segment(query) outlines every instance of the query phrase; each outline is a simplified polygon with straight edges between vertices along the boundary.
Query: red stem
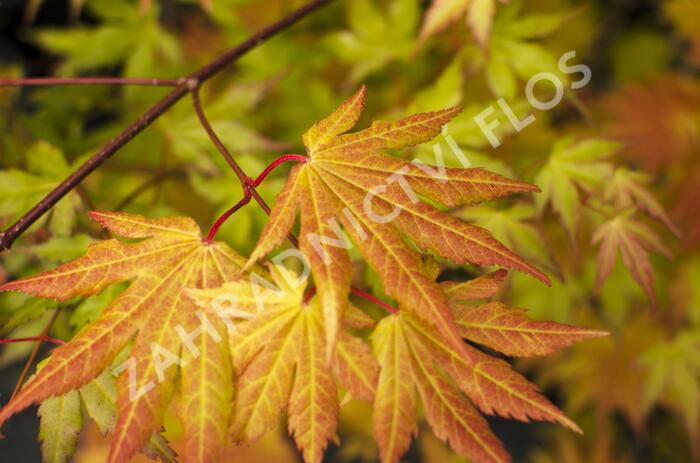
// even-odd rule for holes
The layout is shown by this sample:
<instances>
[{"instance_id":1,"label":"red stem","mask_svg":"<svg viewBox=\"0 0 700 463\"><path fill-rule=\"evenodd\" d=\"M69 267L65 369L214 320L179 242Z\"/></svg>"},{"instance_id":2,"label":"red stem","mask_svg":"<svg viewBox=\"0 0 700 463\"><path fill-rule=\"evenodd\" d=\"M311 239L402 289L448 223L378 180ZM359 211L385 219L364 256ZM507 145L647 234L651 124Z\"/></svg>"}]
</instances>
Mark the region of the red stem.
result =
<instances>
[{"instance_id":1,"label":"red stem","mask_svg":"<svg viewBox=\"0 0 700 463\"><path fill-rule=\"evenodd\" d=\"M252 197L250 190L244 187L244 196L241 200L219 217L211 227L208 233L206 238L206 242L209 243L213 242L215 236L221 227L231 215L232 215L243 206L249 203Z\"/></svg>"},{"instance_id":2,"label":"red stem","mask_svg":"<svg viewBox=\"0 0 700 463\"><path fill-rule=\"evenodd\" d=\"M142 78L99 77L77 77L63 78L47 77L45 78L30 78L0 79L0 87L27 86L60 86L83 85L117 85L154 86L175 87L183 83L183 79L164 79Z\"/></svg>"},{"instance_id":3,"label":"red stem","mask_svg":"<svg viewBox=\"0 0 700 463\"><path fill-rule=\"evenodd\" d=\"M286 154L281 156L275 160L263 170L259 176L251 183L255 187L259 186L262 182L274 169L280 165L285 162L294 161L304 163L308 162L308 157L296 154Z\"/></svg>"},{"instance_id":4,"label":"red stem","mask_svg":"<svg viewBox=\"0 0 700 463\"><path fill-rule=\"evenodd\" d=\"M316 293L316 287L313 287L309 289L304 296L303 301L304 304L307 304L313 297Z\"/></svg>"},{"instance_id":5,"label":"red stem","mask_svg":"<svg viewBox=\"0 0 700 463\"><path fill-rule=\"evenodd\" d=\"M351 293L357 296L375 304L383 308L389 312L393 314L398 314L398 309L397 309L374 296L368 293L353 287L351 287Z\"/></svg>"},{"instance_id":6,"label":"red stem","mask_svg":"<svg viewBox=\"0 0 700 463\"><path fill-rule=\"evenodd\" d=\"M398 309L395 308L374 296L370 294L358 289L354 287L351 287L351 293L368 301L383 308L389 312L393 314L398 314ZM304 296L303 301L304 305L308 303L316 293L316 288L314 287L309 289Z\"/></svg>"},{"instance_id":7,"label":"red stem","mask_svg":"<svg viewBox=\"0 0 700 463\"><path fill-rule=\"evenodd\" d=\"M35 343L32 351L27 361L24 366L19 378L10 397L10 402L13 400L20 390L28 373L30 368L37 356L40 348L58 317L60 313L61 309L57 308L50 320L40 335L38 340Z\"/></svg>"},{"instance_id":8,"label":"red stem","mask_svg":"<svg viewBox=\"0 0 700 463\"><path fill-rule=\"evenodd\" d=\"M191 82L190 89L194 108L201 124L218 150L223 156L241 182L244 192L244 197L215 221L207 235L206 242L211 243L220 228L225 222L229 218L244 205L254 199L269 216L270 208L255 189L276 168L284 162L293 161L305 163L309 160L306 156L295 154L286 154L276 159L261 172L256 179L252 179L246 174L227 149L210 124L203 109L199 95L199 85L195 82ZM351 293L383 308L393 314L397 314L398 310L370 294L353 287ZM316 293L316 288L312 288L304 295L303 302L307 304ZM288 238L294 246L298 248L298 240L291 233Z\"/></svg>"},{"instance_id":9,"label":"red stem","mask_svg":"<svg viewBox=\"0 0 700 463\"><path fill-rule=\"evenodd\" d=\"M199 100L197 96L193 96L196 102L195 105L198 109L198 114L202 115L201 119L203 124L219 149L224 155L231 165L235 167L234 171L241 179L244 191L244 196L241 200L219 217L209 230L206 239L206 243L211 243L218 231L225 222L229 218L244 205L249 203L256 193L254 188L260 185L265 178L278 166L285 162L289 161L308 162L308 157L295 154L287 154L280 157L267 166L263 171L256 179L252 180L243 172L235 161L225 148L211 128L203 114ZM269 214L269 209L265 211Z\"/></svg>"},{"instance_id":10,"label":"red stem","mask_svg":"<svg viewBox=\"0 0 700 463\"><path fill-rule=\"evenodd\" d=\"M244 190L244 195L247 191L264 211L269 216L271 209L253 186L254 180L247 176L246 174L226 148L211 126L202 107L199 95L199 87L192 81L190 89L191 94L195 111L199 119L201 124L218 150L225 159L240 181ZM294 246L298 246L298 241L290 234L289 239Z\"/></svg>"}]
</instances>

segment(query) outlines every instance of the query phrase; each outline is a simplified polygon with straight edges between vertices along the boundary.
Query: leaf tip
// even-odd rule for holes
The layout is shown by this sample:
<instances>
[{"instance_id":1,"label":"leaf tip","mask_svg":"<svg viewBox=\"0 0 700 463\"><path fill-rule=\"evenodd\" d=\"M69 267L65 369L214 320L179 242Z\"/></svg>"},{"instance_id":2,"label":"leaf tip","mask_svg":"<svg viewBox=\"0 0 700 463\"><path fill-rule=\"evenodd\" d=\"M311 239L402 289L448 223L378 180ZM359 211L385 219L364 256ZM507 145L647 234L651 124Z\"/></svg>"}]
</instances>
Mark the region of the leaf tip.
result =
<instances>
[{"instance_id":1,"label":"leaf tip","mask_svg":"<svg viewBox=\"0 0 700 463\"><path fill-rule=\"evenodd\" d=\"M587 335L588 333L588 337L593 338L600 338L605 337L612 336L612 333L607 331L597 330L588 330Z\"/></svg>"},{"instance_id":2,"label":"leaf tip","mask_svg":"<svg viewBox=\"0 0 700 463\"><path fill-rule=\"evenodd\" d=\"M552 282L548 275L535 267L531 265L527 265L524 269L520 270L528 274L537 279L549 287L552 287Z\"/></svg>"},{"instance_id":3,"label":"leaf tip","mask_svg":"<svg viewBox=\"0 0 700 463\"><path fill-rule=\"evenodd\" d=\"M572 421L571 422L572 426L570 426L570 429L577 434L582 435L584 434L583 430L577 425Z\"/></svg>"},{"instance_id":4,"label":"leaf tip","mask_svg":"<svg viewBox=\"0 0 700 463\"><path fill-rule=\"evenodd\" d=\"M23 285L24 280L20 279L5 283L0 286L0 292L14 291L22 293L28 295L35 295Z\"/></svg>"}]
</instances>

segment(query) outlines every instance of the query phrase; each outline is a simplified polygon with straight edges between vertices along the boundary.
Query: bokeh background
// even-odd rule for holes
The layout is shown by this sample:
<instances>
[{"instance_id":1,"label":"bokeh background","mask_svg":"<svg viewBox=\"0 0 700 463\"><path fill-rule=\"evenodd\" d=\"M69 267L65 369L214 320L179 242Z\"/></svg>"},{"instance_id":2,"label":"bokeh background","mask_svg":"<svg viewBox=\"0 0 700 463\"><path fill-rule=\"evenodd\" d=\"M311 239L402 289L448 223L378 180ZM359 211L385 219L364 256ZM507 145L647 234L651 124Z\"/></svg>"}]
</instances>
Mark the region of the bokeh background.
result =
<instances>
[{"instance_id":1,"label":"bokeh background","mask_svg":"<svg viewBox=\"0 0 700 463\"><path fill-rule=\"evenodd\" d=\"M481 225L555 277L552 289L515 274L499 297L514 306L529 308L531 316L611 331L609 338L586 342L552 357L516 363L586 431L583 437L549 424L526 424L494 418L489 421L517 462L700 462L700 0L530 0L499 4L491 38L480 47L462 17L428 38L419 36L429 0L342 0L262 46L207 85L203 100L216 130L249 172L258 172L280 153L301 151L300 134L363 82L369 86L368 108L361 123L462 103L466 109L449 131L473 163L544 187L537 199L455 211L462 218ZM131 1L124 0L40 1L0 0L0 77L112 75L135 77L176 77L191 72L242 39L304 2L291 0ZM238 183L215 152L186 101L176 107L120 152L0 258L0 280L27 275L80 255L101 234L83 213L92 209L122 210L151 215L188 214L205 226L242 196ZM146 88L69 87L57 89L0 89L0 224L6 226L25 212L78 164L168 90ZM340 446L331 445L327 461L375 461L378 453L370 435L371 406L353 401L341 413ZM43 329L57 304L4 293L0 297L0 336L9 338L36 335ZM35 407L10 420L0 441L0 461L41 461ZM520 133L510 129L502 116L501 147L493 149L471 118L503 96L520 116L532 111L538 119ZM122 288L116 287L99 296L64 306L51 335L66 339L95 317ZM527 79L541 71L554 72L568 87L562 102L550 112L533 111L523 96ZM248 449L229 449L229 461L298 461L294 446L281 430ZM222 229L221 236L243 254L251 250L266 218L256 207L247 207ZM639 244L626 260L618 259L605 282L596 282L600 243L591 238L613 230ZM34 345L21 343L0 347L0 403L6 402ZM405 460L433 462L460 461L424 427ZM569 78L557 69L557 58L570 49L592 70L592 81L583 89L569 90ZM87 425L75 461L102 461L109 441ZM284 181L283 171L259 190L271 203ZM357 276L381 295L376 276L360 266ZM641 285L634 275L649 262L655 280ZM468 277L468 270L445 267L444 275ZM430 150L418 148L408 155L430 159ZM177 425L166 432L177 449Z\"/></svg>"}]
</instances>

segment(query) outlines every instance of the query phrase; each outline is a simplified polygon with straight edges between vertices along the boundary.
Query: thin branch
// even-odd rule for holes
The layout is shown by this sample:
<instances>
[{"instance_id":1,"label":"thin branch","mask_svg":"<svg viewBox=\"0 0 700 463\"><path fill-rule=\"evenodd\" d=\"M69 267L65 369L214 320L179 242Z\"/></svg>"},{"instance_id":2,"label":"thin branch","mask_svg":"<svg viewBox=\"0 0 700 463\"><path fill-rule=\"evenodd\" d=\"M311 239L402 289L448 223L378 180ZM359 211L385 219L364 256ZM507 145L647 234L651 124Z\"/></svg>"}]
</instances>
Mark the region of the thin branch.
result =
<instances>
[{"instance_id":1,"label":"thin branch","mask_svg":"<svg viewBox=\"0 0 700 463\"><path fill-rule=\"evenodd\" d=\"M11 402L20 390L28 373L30 368L37 356L40 348L43 342L48 336L48 334L56 320L59 314L61 309L57 308L54 313L48 324L39 336L39 338L36 342L32 351L21 373L10 398Z\"/></svg>"},{"instance_id":2,"label":"thin branch","mask_svg":"<svg viewBox=\"0 0 700 463\"><path fill-rule=\"evenodd\" d=\"M181 81L174 89L114 138L107 143L102 148L23 216L0 235L0 251L9 249L15 240L59 201L116 152L151 124L183 97L194 87L198 86L270 38L285 30L305 17L335 0L313 0L254 35ZM254 198L262 200L256 192L252 192ZM268 212L270 207L264 207Z\"/></svg>"},{"instance_id":3,"label":"thin branch","mask_svg":"<svg viewBox=\"0 0 700 463\"><path fill-rule=\"evenodd\" d=\"M195 81L191 88L191 93L193 106L200 122L200 123L213 143L232 169L243 185L254 182L251 178L247 176L240 166L227 149L212 127L202 107L199 91L199 85Z\"/></svg>"},{"instance_id":4,"label":"thin branch","mask_svg":"<svg viewBox=\"0 0 700 463\"><path fill-rule=\"evenodd\" d=\"M97 85L120 86L150 86L175 87L184 83L184 79L170 79L136 78L104 77L74 77L68 78L47 77L43 78L24 78L0 79L0 87L27 87L50 86L92 86Z\"/></svg>"},{"instance_id":5,"label":"thin branch","mask_svg":"<svg viewBox=\"0 0 700 463\"><path fill-rule=\"evenodd\" d=\"M232 169L239 179L244 191L244 197L250 195L269 216L271 210L269 206L255 188L256 186L255 181L246 174L224 145L213 129L204 112L199 95L198 86L194 85L191 89L193 104L201 124L216 147ZM288 240L296 247L298 247L298 241L292 234L288 234Z\"/></svg>"}]
</instances>

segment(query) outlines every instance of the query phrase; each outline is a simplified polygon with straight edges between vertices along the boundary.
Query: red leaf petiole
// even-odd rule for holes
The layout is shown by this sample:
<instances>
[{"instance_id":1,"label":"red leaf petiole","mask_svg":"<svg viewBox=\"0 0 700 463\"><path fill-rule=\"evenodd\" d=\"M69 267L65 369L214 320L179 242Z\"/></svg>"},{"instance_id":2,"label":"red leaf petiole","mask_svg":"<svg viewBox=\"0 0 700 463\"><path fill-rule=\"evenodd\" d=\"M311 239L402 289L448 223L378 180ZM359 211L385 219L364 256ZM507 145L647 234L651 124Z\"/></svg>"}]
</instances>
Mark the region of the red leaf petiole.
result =
<instances>
[{"instance_id":1,"label":"red leaf petiole","mask_svg":"<svg viewBox=\"0 0 700 463\"><path fill-rule=\"evenodd\" d=\"M255 187L259 186L262 182L274 169L280 165L285 162L294 161L304 163L308 162L308 157L302 155L294 154L285 154L274 161L264 169L258 177L252 182L252 186Z\"/></svg>"},{"instance_id":2,"label":"red leaf petiole","mask_svg":"<svg viewBox=\"0 0 700 463\"><path fill-rule=\"evenodd\" d=\"M252 197L252 192L253 188L258 187L273 170L284 162L293 161L305 163L309 159L305 156L294 154L285 154L274 161L263 170L258 177L254 179L246 178L243 182L244 195L242 199L218 218L212 226L209 231L206 238L206 243L211 243L222 225L236 212L243 206L249 203Z\"/></svg>"},{"instance_id":3,"label":"red leaf petiole","mask_svg":"<svg viewBox=\"0 0 700 463\"><path fill-rule=\"evenodd\" d=\"M398 314L398 309L397 309L381 300L373 295L353 287L351 287L351 293L359 297L375 304L383 308L392 314Z\"/></svg>"},{"instance_id":4,"label":"red leaf petiole","mask_svg":"<svg viewBox=\"0 0 700 463\"><path fill-rule=\"evenodd\" d=\"M397 314L399 310L381 300L375 296L363 291L353 287L351 287L351 294L352 294L368 301L384 309L393 314ZM316 293L316 289L315 287L308 290L304 296L303 303L307 304Z\"/></svg>"},{"instance_id":5,"label":"red leaf petiole","mask_svg":"<svg viewBox=\"0 0 700 463\"><path fill-rule=\"evenodd\" d=\"M4 339L0 339L0 344L8 344L21 342L25 342L40 341L47 342L59 345L65 344L65 341L60 339L47 336L31 336L33 337L14 338Z\"/></svg>"},{"instance_id":6,"label":"red leaf petiole","mask_svg":"<svg viewBox=\"0 0 700 463\"><path fill-rule=\"evenodd\" d=\"M219 217L211 227L207 235L206 240L207 243L211 243L214 239L221 226L224 224L227 219L243 206L249 203L252 196L249 189L245 188L244 192L244 196L241 200Z\"/></svg>"},{"instance_id":7,"label":"red leaf petiole","mask_svg":"<svg viewBox=\"0 0 700 463\"><path fill-rule=\"evenodd\" d=\"M317 288L313 287L309 289L308 289L303 299L303 304L308 304L313 297L316 293L316 289Z\"/></svg>"}]
</instances>

